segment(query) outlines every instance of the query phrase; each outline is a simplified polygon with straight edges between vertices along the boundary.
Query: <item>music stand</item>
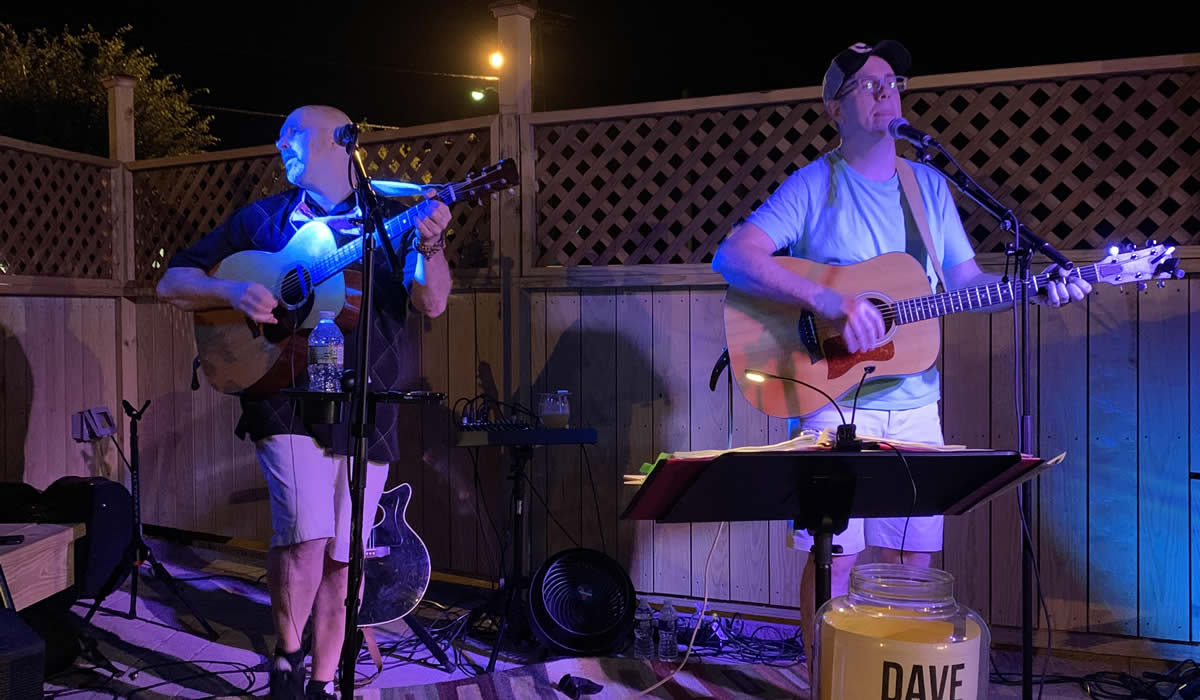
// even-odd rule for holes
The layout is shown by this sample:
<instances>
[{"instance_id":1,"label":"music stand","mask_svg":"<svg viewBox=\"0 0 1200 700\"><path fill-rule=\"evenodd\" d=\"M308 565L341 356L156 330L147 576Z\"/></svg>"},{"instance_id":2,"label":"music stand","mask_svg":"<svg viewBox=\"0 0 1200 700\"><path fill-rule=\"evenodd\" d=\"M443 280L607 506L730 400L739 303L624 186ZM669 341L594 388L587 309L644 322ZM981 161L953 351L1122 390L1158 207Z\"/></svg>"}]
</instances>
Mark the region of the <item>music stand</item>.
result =
<instances>
[{"instance_id":1,"label":"music stand","mask_svg":"<svg viewBox=\"0 0 1200 700\"><path fill-rule=\"evenodd\" d=\"M846 530L849 518L960 515L1041 472L1048 464L1037 458L1023 458L1014 450L904 451L918 495L914 506L908 472L894 451L837 452L826 450L780 452L726 452L712 459L674 459L654 469L632 499L621 519L652 520L662 523L791 520L814 535L817 585L814 611L831 598L832 536Z\"/></svg>"}]
</instances>

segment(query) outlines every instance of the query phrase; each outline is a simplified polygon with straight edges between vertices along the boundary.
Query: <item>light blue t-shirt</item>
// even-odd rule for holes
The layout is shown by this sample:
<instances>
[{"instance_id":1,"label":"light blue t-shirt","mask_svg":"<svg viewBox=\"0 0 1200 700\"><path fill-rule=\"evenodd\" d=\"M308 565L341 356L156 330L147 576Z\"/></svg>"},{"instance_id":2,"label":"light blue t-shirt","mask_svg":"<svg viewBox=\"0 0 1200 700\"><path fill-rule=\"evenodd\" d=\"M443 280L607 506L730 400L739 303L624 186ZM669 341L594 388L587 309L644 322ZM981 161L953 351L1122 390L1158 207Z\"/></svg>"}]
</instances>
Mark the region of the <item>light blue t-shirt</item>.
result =
<instances>
[{"instance_id":1,"label":"light blue t-shirt","mask_svg":"<svg viewBox=\"0 0 1200 700\"><path fill-rule=\"evenodd\" d=\"M865 261L884 253L906 250L907 235L898 174L881 183L864 177L848 165L837 149L793 173L747 220L768 234L778 249L789 248L789 255L821 263L841 265ZM931 237L944 270L974 257L974 252L964 230L947 183L931 166L913 162L912 166L926 213ZM901 378L881 378L864 383L857 405L863 408L893 410L916 408L939 400L940 382L936 366L922 373ZM936 291L937 274L928 256L925 264L932 291ZM854 392L838 402L849 407Z\"/></svg>"}]
</instances>

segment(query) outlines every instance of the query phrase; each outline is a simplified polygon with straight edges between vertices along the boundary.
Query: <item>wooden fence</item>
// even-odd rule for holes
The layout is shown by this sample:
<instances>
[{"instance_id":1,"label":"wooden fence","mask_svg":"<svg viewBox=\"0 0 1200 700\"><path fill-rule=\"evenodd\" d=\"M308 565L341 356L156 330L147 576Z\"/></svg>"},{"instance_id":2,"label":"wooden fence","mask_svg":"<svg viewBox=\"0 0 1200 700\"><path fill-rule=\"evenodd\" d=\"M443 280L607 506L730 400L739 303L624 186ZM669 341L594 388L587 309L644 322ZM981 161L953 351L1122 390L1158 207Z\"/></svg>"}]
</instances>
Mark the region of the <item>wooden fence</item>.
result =
<instances>
[{"instance_id":1,"label":"wooden fence","mask_svg":"<svg viewBox=\"0 0 1200 700\"><path fill-rule=\"evenodd\" d=\"M724 383L709 391L709 374L725 343L722 322L723 282L708 266L720 239L796 169L836 144L816 87L769 93L473 120L369 135L365 140L375 174L400 179L444 183L505 156L520 160L521 193L483 207L456 206L450 250L457 282L447 312L435 319L414 318L408 329L408 386L446 391L448 405L411 409L402 423L410 455L393 465L392 479L412 482L418 496L408 514L440 569L495 578L508 514L507 454L453 448L453 401L485 394L530 405L537 391L568 389L577 420L599 430L594 447L539 449L531 470L530 565L573 544L606 550L627 566L638 590L657 596L699 597L716 526L631 523L617 518L633 491L621 479L661 452L726 446L765 443L786 438L784 421L759 414ZM0 214L0 326L4 350L0 477L44 486L68 472L124 476L112 449L70 441L69 414L92 405L153 402L141 427L145 519L153 524L265 541L270 535L265 491L250 445L233 439L236 399L190 386L194 348L188 315L156 301L150 292L167 259L241 205L285 186L269 147L123 165L5 140L0 141L0 181L7 190ZM1180 656L1200 634L1200 578L1192 574L1200 549L1191 404L1200 391L1195 319L1200 287L1190 278L1147 291L1104 286L1084 304L1037 312L1034 323L1037 448L1045 456L1067 451L1067 460L1037 480L1033 533L1054 631L1069 630L1067 644L1139 655ZM1200 255L1200 56L1188 56L913 79L903 101L911 121L946 145L981 184L1077 262L1098 260L1107 244L1155 239L1175 243L1189 273ZM959 314L943 323L943 416L947 442L1005 449L1015 444L1011 315ZM1001 630L1019 623L1019 531L1015 495L948 522L943 566L957 576L959 596ZM784 522L732 523L714 555L708 591L717 602L790 615L798 604L799 555L787 548ZM1006 236L968 201L958 201L965 225L985 268L1000 269Z\"/></svg>"}]
</instances>

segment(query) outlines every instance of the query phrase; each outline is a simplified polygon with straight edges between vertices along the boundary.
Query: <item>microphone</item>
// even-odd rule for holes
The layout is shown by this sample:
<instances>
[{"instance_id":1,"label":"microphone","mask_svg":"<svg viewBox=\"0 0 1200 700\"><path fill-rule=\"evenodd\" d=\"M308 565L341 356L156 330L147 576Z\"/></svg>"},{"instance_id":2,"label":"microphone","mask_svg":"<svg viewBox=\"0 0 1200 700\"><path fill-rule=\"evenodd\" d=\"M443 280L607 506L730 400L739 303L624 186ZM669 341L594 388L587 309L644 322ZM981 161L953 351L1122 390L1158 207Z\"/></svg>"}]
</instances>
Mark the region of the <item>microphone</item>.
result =
<instances>
[{"instance_id":1,"label":"microphone","mask_svg":"<svg viewBox=\"0 0 1200 700\"><path fill-rule=\"evenodd\" d=\"M920 148L924 148L930 146L941 146L931 136L911 126L905 118L899 117L890 122L888 126L888 131L892 138L906 140Z\"/></svg>"},{"instance_id":2,"label":"microphone","mask_svg":"<svg viewBox=\"0 0 1200 700\"><path fill-rule=\"evenodd\" d=\"M855 451L860 451L864 445L856 436L856 426L855 421L858 397L867 376L873 373L877 367L873 365L864 366L863 374L856 389L852 405L852 414L850 423L846 424L843 418L843 425L839 426L837 438L838 448Z\"/></svg>"},{"instance_id":3,"label":"microphone","mask_svg":"<svg viewBox=\"0 0 1200 700\"><path fill-rule=\"evenodd\" d=\"M834 398L820 388L798 379L768 373L760 370L746 369L743 374L748 380L763 384L766 377L793 382L812 389L828 399L838 412L843 423L836 428L836 440L834 449L838 451L861 451L863 445L855 437L855 426L851 423L847 423L843 411ZM870 365L869 370L864 372L864 376L874 371L875 367Z\"/></svg>"},{"instance_id":4,"label":"microphone","mask_svg":"<svg viewBox=\"0 0 1200 700\"><path fill-rule=\"evenodd\" d=\"M856 407L859 394L867 376L876 370L876 366L872 365L864 366L863 375L857 387L853 401L852 408L851 424L854 424L854 420L856 415Z\"/></svg>"},{"instance_id":5,"label":"microphone","mask_svg":"<svg viewBox=\"0 0 1200 700\"><path fill-rule=\"evenodd\" d=\"M352 123L349 123L335 128L333 134L334 140L337 144L347 148L348 151L353 148L356 144L359 132L358 127Z\"/></svg>"}]
</instances>

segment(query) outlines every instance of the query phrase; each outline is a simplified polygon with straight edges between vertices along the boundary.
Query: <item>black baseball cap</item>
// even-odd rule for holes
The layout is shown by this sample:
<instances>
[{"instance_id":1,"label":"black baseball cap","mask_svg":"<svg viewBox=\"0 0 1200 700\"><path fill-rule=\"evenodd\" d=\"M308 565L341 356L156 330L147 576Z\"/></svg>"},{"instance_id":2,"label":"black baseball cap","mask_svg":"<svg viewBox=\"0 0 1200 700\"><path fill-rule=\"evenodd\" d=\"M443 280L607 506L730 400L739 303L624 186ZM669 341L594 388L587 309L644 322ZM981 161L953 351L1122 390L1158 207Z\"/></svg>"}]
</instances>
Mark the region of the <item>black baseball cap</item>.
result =
<instances>
[{"instance_id":1,"label":"black baseball cap","mask_svg":"<svg viewBox=\"0 0 1200 700\"><path fill-rule=\"evenodd\" d=\"M857 43L840 52L833 60L826 72L822 84L824 101L829 102L834 100L848 78L856 73L871 56L878 56L887 61L897 75L905 75L910 68L912 61L910 52L901 44L894 40L883 40L873 46L862 43Z\"/></svg>"}]
</instances>

